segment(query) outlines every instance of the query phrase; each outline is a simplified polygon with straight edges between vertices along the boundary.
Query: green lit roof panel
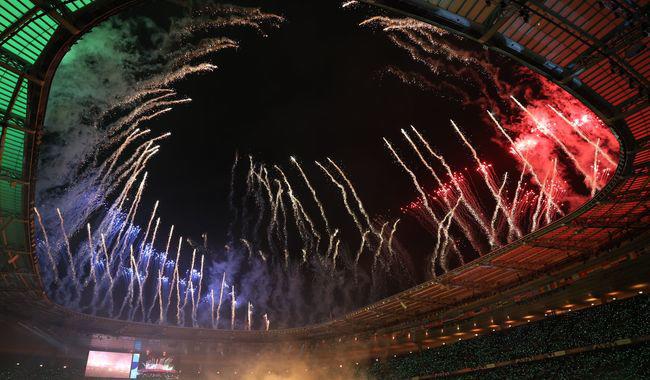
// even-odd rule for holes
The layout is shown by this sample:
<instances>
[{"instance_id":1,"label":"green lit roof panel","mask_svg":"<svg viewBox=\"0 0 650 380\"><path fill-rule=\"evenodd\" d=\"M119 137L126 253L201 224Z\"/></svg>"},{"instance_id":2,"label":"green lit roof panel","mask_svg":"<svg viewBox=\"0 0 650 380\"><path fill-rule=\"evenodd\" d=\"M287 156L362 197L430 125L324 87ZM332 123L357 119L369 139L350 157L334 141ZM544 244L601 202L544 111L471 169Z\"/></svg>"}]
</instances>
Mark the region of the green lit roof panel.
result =
<instances>
[{"instance_id":1,"label":"green lit roof panel","mask_svg":"<svg viewBox=\"0 0 650 380\"><path fill-rule=\"evenodd\" d=\"M4 149L0 169L1 167L2 172L8 174L13 178L19 178L22 176L23 166L23 157L25 134L23 131L15 129L9 127L6 132Z\"/></svg>"},{"instance_id":2,"label":"green lit roof panel","mask_svg":"<svg viewBox=\"0 0 650 380\"><path fill-rule=\"evenodd\" d=\"M4 49L29 63L34 63L47 43L54 31L57 27L57 23L49 16L40 11L35 12L29 23L24 24L17 29L2 45ZM9 2L2 2L0 5L0 28L3 30L13 26L17 20L32 9L33 5L31 2L24 0L13 0Z\"/></svg>"},{"instance_id":3,"label":"green lit roof panel","mask_svg":"<svg viewBox=\"0 0 650 380\"><path fill-rule=\"evenodd\" d=\"M12 215L16 216L22 214L22 185L17 183L4 180L0 180L0 209L4 215Z\"/></svg>"},{"instance_id":4,"label":"green lit roof panel","mask_svg":"<svg viewBox=\"0 0 650 380\"><path fill-rule=\"evenodd\" d=\"M93 0L73 0L66 4L67 8L73 12L78 10L93 2Z\"/></svg>"}]
</instances>

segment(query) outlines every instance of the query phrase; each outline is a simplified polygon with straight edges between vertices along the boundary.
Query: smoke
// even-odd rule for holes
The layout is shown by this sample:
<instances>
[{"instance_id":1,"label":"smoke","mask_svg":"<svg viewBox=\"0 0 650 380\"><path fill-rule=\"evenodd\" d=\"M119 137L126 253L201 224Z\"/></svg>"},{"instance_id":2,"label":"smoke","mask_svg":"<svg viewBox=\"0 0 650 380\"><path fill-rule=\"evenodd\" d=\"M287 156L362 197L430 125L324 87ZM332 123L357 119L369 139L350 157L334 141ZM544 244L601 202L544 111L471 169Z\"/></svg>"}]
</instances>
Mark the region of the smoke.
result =
<instances>
[{"instance_id":1,"label":"smoke","mask_svg":"<svg viewBox=\"0 0 650 380\"><path fill-rule=\"evenodd\" d=\"M367 300L368 291L377 298L389 281L384 277L394 265L405 265L392 236L370 236L360 250L350 249L341 234L322 228L318 212L326 220L324 208L310 201L318 199L313 188L305 197L302 182L309 183L305 172L297 173L252 162L244 177L241 202L233 202L232 240L224 250L208 246L206 235L203 244L184 238L175 247L176 236L156 237L158 230L167 230L153 208L146 228L137 224L135 216L143 212L139 204L147 185L147 166L170 133L148 130L148 122L192 101L177 92L175 84L184 78L217 69L209 59L223 50L238 48L240 42L219 34L229 28L248 28L265 37L268 30L278 28L283 18L256 9L209 5L190 17L176 19L166 31L149 19L112 19L85 36L65 58L54 80L40 165L36 210L40 210L38 252L55 270L43 269L47 292L54 301L87 313L124 319L192 326L230 328L232 314L235 328L241 328L249 302L252 306L252 328L263 329L267 321L272 328L309 324L338 316ZM381 266L371 274L358 272L353 257L365 251L382 254ZM366 211L347 176L331 161L357 204L348 207L353 216ZM191 269L179 268L189 254L193 257ZM365 214L366 231L377 229ZM237 165L233 167L233 184L239 183ZM216 317L214 293L221 301ZM156 248L167 241L165 252ZM377 240L392 242L377 246ZM173 259L177 249L181 259Z\"/></svg>"},{"instance_id":2,"label":"smoke","mask_svg":"<svg viewBox=\"0 0 650 380\"><path fill-rule=\"evenodd\" d=\"M329 379L368 379L364 366L350 365L350 358L336 358L332 360L319 360L304 352L299 342L292 342L278 345L273 352L267 351L254 355L250 354L243 354L241 358L233 360L230 358L222 363L223 366L214 365L207 369L203 369L201 375L207 379L238 378L249 380L274 380L278 379L289 380L298 379L302 380Z\"/></svg>"},{"instance_id":3,"label":"smoke","mask_svg":"<svg viewBox=\"0 0 650 380\"><path fill-rule=\"evenodd\" d=\"M72 182L80 167L103 137L104 133L101 126L96 123L97 118L122 97L134 88L140 75L146 72L155 70L158 66L152 63L153 50L146 50L143 46L157 46L165 37L165 33L148 18L126 19L113 18L95 27L90 34L86 34L64 57L53 80L44 126L43 143L39 153L39 168L36 194L40 201L53 190ZM141 37L136 37L136 30L145 30ZM142 37L147 39L143 44Z\"/></svg>"},{"instance_id":4,"label":"smoke","mask_svg":"<svg viewBox=\"0 0 650 380\"><path fill-rule=\"evenodd\" d=\"M513 163L501 162L496 165L482 152L477 152L474 144L451 122L461 138L460 142L472 152L478 174L435 164L428 162L428 158L445 159L430 149L431 157L424 158L415 145L409 140L411 147L436 180L438 187L425 191L418 183L422 180L406 164L387 141L388 148L399 164L412 179L419 196L415 201L403 208L403 212L412 216L432 235L437 237L431 260L431 275L436 276L439 256L439 270L448 270L447 254L452 253L462 262L469 253L480 254L522 236L521 231L531 232L584 203L606 185L617 165L618 145L613 135L595 115L576 99L545 78L493 54L470 41L427 23L409 18L373 16L359 22L360 26L380 33L410 58L411 65L388 65L382 73L382 77L393 77L403 83L458 103L472 112L479 111L479 120L494 130L491 141L508 153L520 173L515 177L497 166L511 167ZM466 242L469 247L459 250L452 245L445 246L448 251L439 253L442 232L446 237L442 245L455 241ZM434 171L441 169L447 174L442 182ZM461 207L457 210L452 207L456 200ZM354 4L345 2L344 9ZM485 249L485 239L490 246ZM447 216L450 223L443 223Z\"/></svg>"}]
</instances>

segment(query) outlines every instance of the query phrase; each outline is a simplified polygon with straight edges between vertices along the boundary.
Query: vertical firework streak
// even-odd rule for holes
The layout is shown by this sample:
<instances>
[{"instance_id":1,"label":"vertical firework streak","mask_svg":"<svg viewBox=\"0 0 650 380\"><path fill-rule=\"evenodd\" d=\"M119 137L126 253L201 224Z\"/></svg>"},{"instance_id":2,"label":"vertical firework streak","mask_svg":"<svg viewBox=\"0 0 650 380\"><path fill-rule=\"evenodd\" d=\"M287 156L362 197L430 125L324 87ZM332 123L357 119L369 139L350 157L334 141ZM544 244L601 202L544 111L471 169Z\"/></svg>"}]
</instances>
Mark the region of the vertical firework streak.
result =
<instances>
[{"instance_id":1,"label":"vertical firework streak","mask_svg":"<svg viewBox=\"0 0 650 380\"><path fill-rule=\"evenodd\" d=\"M269 331L270 325L270 321L267 314L265 313L263 316L264 325L265 329L265 331Z\"/></svg>"},{"instance_id":2,"label":"vertical firework streak","mask_svg":"<svg viewBox=\"0 0 650 380\"><path fill-rule=\"evenodd\" d=\"M455 214L458 207L462 199L458 198L455 205L451 208L446 216L447 220L443 232L444 240L440 248L439 260L441 267L445 272L449 270L448 265L448 252L447 247L451 238L449 231L451 224L454 219ZM458 255L459 260L463 263L464 259L462 254L453 244L452 246L456 251ZM440 241L440 238L437 239ZM432 274L435 275L435 272ZM443 223L444 225L444 218Z\"/></svg>"},{"instance_id":3,"label":"vertical firework streak","mask_svg":"<svg viewBox=\"0 0 650 380\"><path fill-rule=\"evenodd\" d=\"M113 278L111 274L112 269L111 269L109 256L108 255L108 250L107 248L105 235L101 232L100 235L102 250L104 254L105 263L106 266L104 270L104 275L108 278L110 286L109 290L109 294L113 286Z\"/></svg>"},{"instance_id":4,"label":"vertical firework streak","mask_svg":"<svg viewBox=\"0 0 650 380\"><path fill-rule=\"evenodd\" d=\"M252 305L250 301L249 301L247 305L247 311L246 324L246 328L249 332L251 330L252 322Z\"/></svg>"},{"instance_id":5,"label":"vertical firework streak","mask_svg":"<svg viewBox=\"0 0 650 380\"><path fill-rule=\"evenodd\" d=\"M546 200L544 210L545 208L545 218L547 224L551 222L551 212L553 200L555 185L557 169L557 158L554 158L553 162L553 166L551 178L549 186L551 187L548 193L549 195Z\"/></svg>"},{"instance_id":6,"label":"vertical firework streak","mask_svg":"<svg viewBox=\"0 0 650 380\"><path fill-rule=\"evenodd\" d=\"M174 225L171 225L163 257L160 261L157 282L157 296L159 303L159 324L164 320L163 311L164 306L162 288L162 278L164 271L165 264L168 256L171 240L173 235ZM154 304L155 304L155 297L147 314L150 315ZM172 283L173 285L173 278Z\"/></svg>"},{"instance_id":7,"label":"vertical firework streak","mask_svg":"<svg viewBox=\"0 0 650 380\"><path fill-rule=\"evenodd\" d=\"M412 140L407 132L403 129L401 129L401 132L420 160L422 162L432 175L439 187L444 187L442 181L433 168L429 163L424 157L417 146ZM455 218L456 223L457 223L476 251L480 251L480 247L469 227L466 221L462 218ZM447 209L451 209L451 204L449 198L445 195L443 195L443 201ZM461 193L458 200L464 200Z\"/></svg>"},{"instance_id":8,"label":"vertical firework streak","mask_svg":"<svg viewBox=\"0 0 650 380\"><path fill-rule=\"evenodd\" d=\"M510 143L514 152L519 156L522 161L524 165L524 171L528 170L535 180L540 188L540 190L545 196L549 196L545 192L544 186L542 186L542 182L539 177L533 166L527 158L521 152L517 147L515 143L509 135L495 117L491 111L487 111L488 115L495 124L499 130ZM561 214L562 212L560 208L557 204L553 203L552 202L552 206Z\"/></svg>"},{"instance_id":9,"label":"vertical firework streak","mask_svg":"<svg viewBox=\"0 0 650 380\"><path fill-rule=\"evenodd\" d=\"M211 328L215 329L215 321L214 294L214 289L210 289L210 300L211 320Z\"/></svg>"},{"instance_id":10,"label":"vertical firework streak","mask_svg":"<svg viewBox=\"0 0 650 380\"><path fill-rule=\"evenodd\" d=\"M575 156L568 148L553 132L549 126L545 126L524 106L513 96L509 96L517 105L521 109L530 117L537 126L538 130L551 138L562 150L572 162L576 169L591 183L597 183L594 181L592 181L591 174L585 169L582 166L578 160ZM596 185L596 189L598 190L600 186Z\"/></svg>"},{"instance_id":11,"label":"vertical firework streak","mask_svg":"<svg viewBox=\"0 0 650 380\"><path fill-rule=\"evenodd\" d=\"M302 228L304 236L304 240L309 243L310 247L315 250L317 250L321 237L316 229L314 224L309 216L305 211L299 199L295 196L292 188L285 174L277 165L273 167L279 172L287 189L287 193L291 201L293 211L296 222L296 226L300 229ZM303 220L306 221L311 231L312 236L308 236ZM312 235L316 239L316 243L314 245ZM308 249L308 247L304 245L303 249Z\"/></svg>"},{"instance_id":12,"label":"vertical firework streak","mask_svg":"<svg viewBox=\"0 0 650 380\"><path fill-rule=\"evenodd\" d=\"M137 262L135 261L134 254L133 246L131 244L129 248L130 250L130 257L134 271L134 275L137 280L138 286L138 300L143 300L143 292L144 290L142 284L142 279L139 272ZM130 320L133 320L137 311L138 307L137 308L138 302L137 301L135 307L131 308L131 313L129 317ZM144 310L142 310L143 320L144 318ZM138 304L142 305L142 301Z\"/></svg>"},{"instance_id":13,"label":"vertical firework streak","mask_svg":"<svg viewBox=\"0 0 650 380\"><path fill-rule=\"evenodd\" d=\"M185 326L185 311L187 304L188 299L188 295L192 294L192 302L193 300L193 276L195 260L196 253L196 249L193 249L190 268L188 275L187 284L184 294L182 308L181 306L182 314L181 312L182 320L181 324Z\"/></svg>"},{"instance_id":14,"label":"vertical firework streak","mask_svg":"<svg viewBox=\"0 0 650 380\"><path fill-rule=\"evenodd\" d=\"M489 236L490 232L489 228L481 215L477 210L477 205L470 201L470 199L466 198L464 194L465 194L458 180L444 158L444 157L436 153L429 144L415 127L411 126L412 131L415 133L419 140L424 146L429 154L439 161L445 169L452 183L462 199L463 204L486 235Z\"/></svg>"},{"instance_id":15,"label":"vertical firework streak","mask_svg":"<svg viewBox=\"0 0 650 380\"><path fill-rule=\"evenodd\" d=\"M551 110L567 124L572 127L573 130L586 142L592 145L596 151L600 150L600 142L595 142L585 135L581 130L579 126L567 119L565 115L552 106L551 105L547 105ZM603 158L615 167L619 164L606 153L602 151L600 153Z\"/></svg>"},{"instance_id":16,"label":"vertical firework streak","mask_svg":"<svg viewBox=\"0 0 650 380\"><path fill-rule=\"evenodd\" d=\"M97 293L99 289L99 282L98 284L95 268L95 261L96 261L95 257L96 253L95 252L95 248L93 243L91 230L90 223L86 223L86 227L88 239L88 245L90 257L90 275L85 282L85 286L87 286L91 280L94 282L93 287L93 299L97 299L98 297ZM93 314L95 310L93 307Z\"/></svg>"},{"instance_id":17,"label":"vertical firework streak","mask_svg":"<svg viewBox=\"0 0 650 380\"><path fill-rule=\"evenodd\" d=\"M364 230L356 214L352 210L349 203L348 198L347 192L344 186L334 178L330 172L322 165L316 160L315 163L326 175L335 186L339 189L345 208L350 216L351 216L360 234L363 236ZM332 244L333 236L330 236L330 248ZM339 231L336 229L335 234Z\"/></svg>"},{"instance_id":18,"label":"vertical firework streak","mask_svg":"<svg viewBox=\"0 0 650 380\"><path fill-rule=\"evenodd\" d=\"M234 330L235 325L236 309L237 302L235 296L235 287L233 284L231 287L231 294L230 292L231 298L231 330Z\"/></svg>"},{"instance_id":19,"label":"vertical firework streak","mask_svg":"<svg viewBox=\"0 0 650 380\"><path fill-rule=\"evenodd\" d=\"M355 257L354 264L355 262L355 269L357 265L360 257L362 253L366 243L367 236L370 232L370 230L366 230L362 235L360 246Z\"/></svg>"},{"instance_id":20,"label":"vertical firework streak","mask_svg":"<svg viewBox=\"0 0 650 380\"><path fill-rule=\"evenodd\" d=\"M592 177L591 196L593 198L596 192L597 183L598 163L598 153L600 149L599 147L600 143L600 139L598 139L594 150L593 171Z\"/></svg>"},{"instance_id":21,"label":"vertical firework streak","mask_svg":"<svg viewBox=\"0 0 650 380\"><path fill-rule=\"evenodd\" d=\"M508 173L506 172L503 177L501 185L496 195L496 201L497 203L495 207L491 221L491 225L490 226L492 231L497 231L495 226L500 209L503 210L501 203L503 202L503 193L506 183L507 183ZM510 216L510 211L504 211L505 216ZM508 236L513 230L512 227L508 232Z\"/></svg>"},{"instance_id":22,"label":"vertical firework streak","mask_svg":"<svg viewBox=\"0 0 650 380\"><path fill-rule=\"evenodd\" d=\"M300 173L314 200L320 212L322 218L325 224L326 230L328 234L331 234L330 228L329 226L329 222L326 216L323 206L318 197L316 192L302 168L298 161L292 156L290 160L296 167Z\"/></svg>"},{"instance_id":23,"label":"vertical firework streak","mask_svg":"<svg viewBox=\"0 0 650 380\"><path fill-rule=\"evenodd\" d=\"M453 120L450 120L454 129L461 138L461 139L471 152L473 157L479 168L479 170L485 183L497 204L498 207L506 217L510 230L517 230L512 221L511 215L508 211L506 206L501 198L495 189L495 186L489 175L485 164L480 159L477 152L461 131ZM492 247L496 245L496 234L493 228L491 228L491 234L488 236ZM518 230L518 235L522 234Z\"/></svg>"},{"instance_id":24,"label":"vertical firework streak","mask_svg":"<svg viewBox=\"0 0 650 380\"><path fill-rule=\"evenodd\" d=\"M392 226L391 233L390 231L389 239L387 244L389 252L389 256L392 258L394 257L393 244L394 236L397 230L398 223L400 222L400 218L396 219Z\"/></svg>"},{"instance_id":25,"label":"vertical firework streak","mask_svg":"<svg viewBox=\"0 0 650 380\"><path fill-rule=\"evenodd\" d=\"M328 162L337 170L340 175L344 180L348 186L350 190L353 197L357 203L357 206L361 214L365 218L366 223L369 227L375 234L377 233L371 221L369 216L364 207L362 202L350 180L348 178L345 173L334 161L327 157Z\"/></svg>"},{"instance_id":26,"label":"vertical firework streak","mask_svg":"<svg viewBox=\"0 0 650 380\"><path fill-rule=\"evenodd\" d=\"M387 226L388 222L386 222L382 224L382 225L379 232L379 240L374 256L373 263L373 267L375 266L377 262L381 252L384 242L384 235L385 227Z\"/></svg>"},{"instance_id":27,"label":"vertical firework streak","mask_svg":"<svg viewBox=\"0 0 650 380\"><path fill-rule=\"evenodd\" d=\"M218 328L219 324L221 308L223 298L225 281L226 276L226 272L224 272L222 276L221 284L220 289L219 300L216 313L216 323L215 327Z\"/></svg>"},{"instance_id":28,"label":"vertical firework streak","mask_svg":"<svg viewBox=\"0 0 650 380\"><path fill-rule=\"evenodd\" d=\"M174 262L174 266L172 274L172 279L169 284L169 288L167 300L165 308L165 311L163 315L163 322L167 317L170 304L171 304L174 287L174 282L176 282L176 286L177 310L178 308L178 303L180 298L179 291L179 279L178 264L182 245L183 237L179 235L179 240L178 242L176 258ZM178 312L177 317L178 319Z\"/></svg>"},{"instance_id":29,"label":"vertical firework streak","mask_svg":"<svg viewBox=\"0 0 650 380\"><path fill-rule=\"evenodd\" d=\"M197 304L200 304L201 297L202 291L203 273L204 267L204 255L202 255L201 258L201 262L199 276L198 292L197 297ZM196 326L197 322L197 309L198 305L194 305L194 302L193 304L193 313L192 311L193 326Z\"/></svg>"},{"instance_id":30,"label":"vertical firework streak","mask_svg":"<svg viewBox=\"0 0 650 380\"><path fill-rule=\"evenodd\" d=\"M68 255L69 263L73 281L77 284L77 277L74 260L71 252L70 245L65 229L64 224L64 220L61 212L59 208L57 208L56 211L59 219L62 236L64 240L66 251Z\"/></svg>"},{"instance_id":31,"label":"vertical firework streak","mask_svg":"<svg viewBox=\"0 0 650 380\"><path fill-rule=\"evenodd\" d=\"M43 235L46 248L46 252L51 265L51 267L54 273L54 282L57 283L59 282L59 275L58 271L57 264L52 255L51 248L49 242L48 236L45 228L43 222L41 215L36 207L33 207L34 210L37 217L37 220Z\"/></svg>"},{"instance_id":32,"label":"vertical firework streak","mask_svg":"<svg viewBox=\"0 0 650 380\"><path fill-rule=\"evenodd\" d=\"M401 166L404 170L411 178L414 185L419 194L425 209L431 218L434 222L436 226L440 225L440 221L434 212L429 203L428 198L426 194L422 188L414 172L410 169L408 167L397 153L390 143L386 138L382 138L385 144ZM431 261L434 262L437 258L438 252L434 252L434 256Z\"/></svg>"}]
</instances>

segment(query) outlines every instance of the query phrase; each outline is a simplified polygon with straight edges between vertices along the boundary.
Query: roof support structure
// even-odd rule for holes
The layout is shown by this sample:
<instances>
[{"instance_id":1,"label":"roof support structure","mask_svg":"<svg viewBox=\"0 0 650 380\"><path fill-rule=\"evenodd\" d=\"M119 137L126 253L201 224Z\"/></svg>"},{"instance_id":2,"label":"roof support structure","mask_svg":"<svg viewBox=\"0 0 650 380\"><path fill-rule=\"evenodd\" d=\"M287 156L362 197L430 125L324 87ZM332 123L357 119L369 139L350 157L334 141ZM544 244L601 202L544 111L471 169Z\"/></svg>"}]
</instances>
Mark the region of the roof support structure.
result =
<instances>
[{"instance_id":1,"label":"roof support structure","mask_svg":"<svg viewBox=\"0 0 650 380\"><path fill-rule=\"evenodd\" d=\"M72 34L75 35L80 33L80 30L69 20L57 11L55 6L45 1L41 0L29 0L37 7L46 13L55 20L58 24L62 26Z\"/></svg>"}]
</instances>

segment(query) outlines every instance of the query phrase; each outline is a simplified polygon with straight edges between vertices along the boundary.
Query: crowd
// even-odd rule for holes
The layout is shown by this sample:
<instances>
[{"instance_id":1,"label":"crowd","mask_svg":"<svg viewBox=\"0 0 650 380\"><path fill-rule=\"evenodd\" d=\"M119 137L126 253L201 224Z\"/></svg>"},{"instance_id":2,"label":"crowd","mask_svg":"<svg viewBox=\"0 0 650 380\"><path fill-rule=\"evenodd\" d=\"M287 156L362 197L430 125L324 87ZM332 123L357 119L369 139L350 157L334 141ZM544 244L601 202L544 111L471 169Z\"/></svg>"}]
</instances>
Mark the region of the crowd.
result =
<instances>
[{"instance_id":1,"label":"crowd","mask_svg":"<svg viewBox=\"0 0 650 380\"><path fill-rule=\"evenodd\" d=\"M546 359L542 361L516 364L489 370L479 371L464 375L451 377L456 380L464 380L479 379L484 380L499 379L576 379L583 378L606 379L642 379L650 377L650 344L646 343L623 348L613 348L588 352L556 358Z\"/></svg>"},{"instance_id":2,"label":"crowd","mask_svg":"<svg viewBox=\"0 0 650 380\"><path fill-rule=\"evenodd\" d=\"M27 380L31 379L46 380L63 380L82 379L84 376L84 371L81 369L75 369L59 367L30 367L22 365L18 366L16 365L12 366L7 365L0 369L0 379L7 380Z\"/></svg>"},{"instance_id":3,"label":"crowd","mask_svg":"<svg viewBox=\"0 0 650 380\"><path fill-rule=\"evenodd\" d=\"M472 339L460 341L437 348L376 362L369 369L370 376L378 378L407 378L435 373L450 372L465 368L476 368L490 363L494 363L567 349L611 342L620 339L650 335L650 298L644 294L635 297L547 318L541 321L507 329Z\"/></svg>"}]
</instances>

